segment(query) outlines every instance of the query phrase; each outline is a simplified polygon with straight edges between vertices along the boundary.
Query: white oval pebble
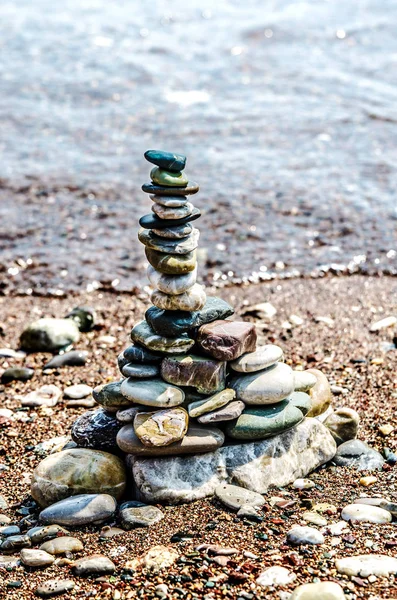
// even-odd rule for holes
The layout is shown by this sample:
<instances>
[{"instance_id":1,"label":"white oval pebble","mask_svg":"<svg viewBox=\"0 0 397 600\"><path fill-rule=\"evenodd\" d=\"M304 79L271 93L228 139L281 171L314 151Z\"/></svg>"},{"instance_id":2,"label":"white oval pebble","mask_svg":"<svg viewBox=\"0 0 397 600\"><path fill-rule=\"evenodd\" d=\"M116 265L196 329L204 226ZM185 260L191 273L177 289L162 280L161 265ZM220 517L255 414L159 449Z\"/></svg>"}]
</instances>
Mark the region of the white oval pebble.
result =
<instances>
[{"instance_id":1,"label":"white oval pebble","mask_svg":"<svg viewBox=\"0 0 397 600\"><path fill-rule=\"evenodd\" d=\"M311 544L315 545L324 543L324 537L322 533L318 530L314 528L307 526L295 526L287 532L287 540L291 543L297 545Z\"/></svg>"},{"instance_id":2,"label":"white oval pebble","mask_svg":"<svg viewBox=\"0 0 397 600\"><path fill-rule=\"evenodd\" d=\"M300 479L297 479L293 482L292 487L296 489L310 489L314 487L315 487L315 483L312 480L303 478L298 478Z\"/></svg>"},{"instance_id":3,"label":"white oval pebble","mask_svg":"<svg viewBox=\"0 0 397 600\"><path fill-rule=\"evenodd\" d=\"M387 576L393 573L397 573L397 559L386 555L359 555L336 560L336 568L338 572L346 575L353 576L367 577L371 575L380 576Z\"/></svg>"},{"instance_id":4,"label":"white oval pebble","mask_svg":"<svg viewBox=\"0 0 397 600\"><path fill-rule=\"evenodd\" d=\"M381 524L391 522L393 516L389 512L376 506L361 504L350 504L343 508L341 516L345 521L374 523Z\"/></svg>"},{"instance_id":5,"label":"white oval pebble","mask_svg":"<svg viewBox=\"0 0 397 600\"><path fill-rule=\"evenodd\" d=\"M256 583L264 587L277 586L287 585L291 583L296 579L296 575L285 568L280 566L273 566L268 568L260 574L256 581Z\"/></svg>"},{"instance_id":6,"label":"white oval pebble","mask_svg":"<svg viewBox=\"0 0 397 600\"><path fill-rule=\"evenodd\" d=\"M346 597L340 585L335 582L325 581L323 582L303 584L296 588L288 600L345 600Z\"/></svg>"}]
</instances>

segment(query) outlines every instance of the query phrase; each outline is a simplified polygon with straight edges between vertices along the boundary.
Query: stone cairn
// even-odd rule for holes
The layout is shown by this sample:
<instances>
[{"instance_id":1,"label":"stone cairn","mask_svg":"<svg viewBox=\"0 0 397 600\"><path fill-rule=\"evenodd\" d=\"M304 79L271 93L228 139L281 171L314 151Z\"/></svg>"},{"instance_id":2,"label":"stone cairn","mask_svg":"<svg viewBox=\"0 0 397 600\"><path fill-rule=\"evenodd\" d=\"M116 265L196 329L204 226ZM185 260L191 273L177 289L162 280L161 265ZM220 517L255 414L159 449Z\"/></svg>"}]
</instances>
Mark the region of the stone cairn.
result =
<instances>
[{"instance_id":1,"label":"stone cairn","mask_svg":"<svg viewBox=\"0 0 397 600\"><path fill-rule=\"evenodd\" d=\"M214 471L221 473L224 463L233 471L233 460L237 470L228 475L235 481L243 463L247 464L257 456L268 454L269 460L260 462L261 473L251 471L240 484L260 492L270 484L281 485L305 474L334 455L336 446L328 430L316 420L304 417L326 416L331 399L330 387L324 374L317 370L295 371L283 361L283 350L275 344L257 345L257 335L254 323L229 319L234 309L222 299L207 296L203 287L197 283L197 253L199 230L191 224L200 217L200 211L187 198L199 191L198 184L189 181L183 171L186 161L184 156L149 149L144 157L155 165L150 174L152 181L141 187L152 199L152 213L141 217L138 237L144 246L149 265L147 271L152 288L151 303L143 320L134 325L131 332L132 343L117 357L122 379L96 387L93 395L100 408L81 415L72 426L72 445L64 451L65 457L47 458L36 469L31 493L43 506L72 494L70 480L78 481L81 490L88 473L96 473L96 483L86 486L87 490L99 489L99 466L104 460L107 481L110 470L116 479L116 471L124 468L121 459L125 458L141 497L152 500L171 497L141 492L149 487L148 477L162 476L167 481L167 472L176 471L165 458L186 455L180 466L192 489L199 484L193 480L202 474L202 488L189 496L190 500L213 492L200 459L213 461ZM106 485L108 492L118 498L125 492L125 482ZM65 472L63 487L57 485L50 499L48 491L52 485L41 483L58 477ZM284 455L284 464L271 461L272 456ZM298 441L293 449L290 441L293 430ZM217 451L226 453L216 467ZM282 481L270 481L274 473L282 476ZM98 453L84 458L84 449ZM248 442L262 444L251 451ZM273 471L269 477L265 471L266 463ZM307 457L313 447L313 457Z\"/></svg>"},{"instance_id":2,"label":"stone cairn","mask_svg":"<svg viewBox=\"0 0 397 600\"><path fill-rule=\"evenodd\" d=\"M317 384L317 377L311 372L295 372L283 362L283 350L276 345L270 344L258 347L255 325L249 322L227 319L235 312L228 303L216 297L207 297L204 288L197 283L197 249L200 231L191 224L200 217L200 211L187 198L198 192L199 186L194 182L189 182L184 172L186 160L184 156L166 152L150 150L145 153L145 158L155 165L150 174L151 182L141 186L153 201L152 213L140 218L139 239L144 246L148 262L147 275L154 290L151 295L152 306L145 312L145 318L133 327L131 333L132 344L119 355L118 363L123 379L95 388L94 398L106 411L117 412L117 420L124 425L117 433L117 447L128 455L157 456L201 453L215 450L224 444L241 440L259 440L280 434L301 422L307 414L313 414L312 401L307 392ZM81 419L73 429L73 438L80 446L84 438L85 421Z\"/></svg>"}]
</instances>

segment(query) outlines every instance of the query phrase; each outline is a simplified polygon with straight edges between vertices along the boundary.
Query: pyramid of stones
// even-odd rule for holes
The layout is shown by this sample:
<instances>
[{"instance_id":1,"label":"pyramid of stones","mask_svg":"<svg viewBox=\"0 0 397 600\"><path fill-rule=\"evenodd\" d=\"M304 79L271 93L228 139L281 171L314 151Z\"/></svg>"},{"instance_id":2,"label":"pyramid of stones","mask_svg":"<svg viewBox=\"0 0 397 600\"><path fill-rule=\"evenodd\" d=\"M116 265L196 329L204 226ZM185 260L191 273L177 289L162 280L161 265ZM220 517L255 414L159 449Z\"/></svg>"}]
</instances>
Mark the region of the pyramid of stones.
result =
<instances>
[{"instance_id":1,"label":"pyramid of stones","mask_svg":"<svg viewBox=\"0 0 397 600\"><path fill-rule=\"evenodd\" d=\"M283 350L273 343L257 347L257 334L253 323L230 319L234 311L228 303L216 297L207 297L204 288L197 283L197 250L200 231L192 225L200 216L200 211L188 199L200 190L197 184L188 180L184 172L186 161L184 156L162 151L148 150L144 157L154 165L150 173L151 182L141 186L152 200L152 213L140 218L139 239L144 246L148 263L147 274L152 287L151 302L143 320L135 324L131 332L132 343L117 357L122 379L96 388L93 396L116 425L112 428L119 451L136 456L163 456L209 452L238 440L260 440L275 436L298 425L307 415L316 416L314 390L325 383L309 371L297 372L283 362ZM104 448L81 432L84 422L84 415L72 430L73 439L80 445Z\"/></svg>"}]
</instances>

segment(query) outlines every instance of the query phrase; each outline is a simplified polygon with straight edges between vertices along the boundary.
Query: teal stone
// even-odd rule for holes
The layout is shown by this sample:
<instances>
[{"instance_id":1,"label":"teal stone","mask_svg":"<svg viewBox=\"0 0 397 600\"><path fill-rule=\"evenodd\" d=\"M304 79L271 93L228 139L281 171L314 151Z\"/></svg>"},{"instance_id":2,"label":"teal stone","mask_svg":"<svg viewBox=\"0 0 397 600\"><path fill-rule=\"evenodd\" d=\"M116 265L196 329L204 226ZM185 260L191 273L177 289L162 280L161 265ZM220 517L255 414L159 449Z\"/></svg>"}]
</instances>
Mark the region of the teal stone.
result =
<instances>
[{"instance_id":1,"label":"teal stone","mask_svg":"<svg viewBox=\"0 0 397 600\"><path fill-rule=\"evenodd\" d=\"M247 408L236 421L230 423L226 429L228 436L234 439L247 440L260 440L275 436L295 426L304 419L304 415L302 411L292 403L287 400L275 404L259 408Z\"/></svg>"},{"instance_id":2,"label":"teal stone","mask_svg":"<svg viewBox=\"0 0 397 600\"><path fill-rule=\"evenodd\" d=\"M169 171L176 172L182 171L185 167L186 163L186 156L179 154L157 150L147 150L144 155L145 159L149 162L161 168Z\"/></svg>"},{"instance_id":3,"label":"teal stone","mask_svg":"<svg viewBox=\"0 0 397 600\"><path fill-rule=\"evenodd\" d=\"M190 181L185 187L171 186L161 186L156 184L152 182L143 184L141 189L146 193L159 196L185 196L197 193L199 190L199 185L195 182Z\"/></svg>"},{"instance_id":4,"label":"teal stone","mask_svg":"<svg viewBox=\"0 0 397 600\"><path fill-rule=\"evenodd\" d=\"M149 214L142 216L139 220L140 226L146 229L162 229L169 228L175 226L179 226L184 224L198 219L202 215L199 209L195 207L190 215L179 219L162 219L158 217L154 214Z\"/></svg>"},{"instance_id":5,"label":"teal stone","mask_svg":"<svg viewBox=\"0 0 397 600\"><path fill-rule=\"evenodd\" d=\"M161 186L174 187L184 187L188 184L188 180L185 174L181 172L173 172L162 169L156 166L151 171L150 176L152 181L156 184Z\"/></svg>"},{"instance_id":6,"label":"teal stone","mask_svg":"<svg viewBox=\"0 0 397 600\"><path fill-rule=\"evenodd\" d=\"M301 410L301 411L305 416L310 410L312 406L311 398L309 394L302 392L293 392L288 399L290 402L292 404Z\"/></svg>"},{"instance_id":7,"label":"teal stone","mask_svg":"<svg viewBox=\"0 0 397 600\"><path fill-rule=\"evenodd\" d=\"M181 239L170 239L159 237L152 232L145 229L141 229L138 234L138 240L148 248L164 253L179 255L188 254L198 247L200 233L198 229L194 227L192 234L185 238Z\"/></svg>"}]
</instances>

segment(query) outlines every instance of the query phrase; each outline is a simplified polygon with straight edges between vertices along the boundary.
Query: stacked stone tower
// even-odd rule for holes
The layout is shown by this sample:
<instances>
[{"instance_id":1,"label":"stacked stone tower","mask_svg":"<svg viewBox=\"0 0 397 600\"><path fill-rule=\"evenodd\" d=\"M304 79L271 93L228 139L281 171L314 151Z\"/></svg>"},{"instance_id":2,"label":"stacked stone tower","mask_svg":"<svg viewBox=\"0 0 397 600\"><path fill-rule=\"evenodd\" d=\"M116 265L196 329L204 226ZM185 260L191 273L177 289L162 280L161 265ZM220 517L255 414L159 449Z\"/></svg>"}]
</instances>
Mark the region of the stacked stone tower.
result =
<instances>
[{"instance_id":1,"label":"stacked stone tower","mask_svg":"<svg viewBox=\"0 0 397 600\"><path fill-rule=\"evenodd\" d=\"M197 283L197 249L200 231L192 225L200 216L200 211L188 199L200 189L197 184L188 180L184 172L186 157L172 153L150 150L145 153L145 158L154 165L150 173L151 181L141 187L152 199L152 213L140 218L139 239L145 247L148 264L147 274L153 290L151 297L152 304L145 313L145 319L134 325L131 332L132 344L121 353L117 360L123 379L95 389L94 397L107 413L117 411L117 446L121 451L134 456L156 456L203 453L215 450L228 441L265 439L279 434L296 426L313 407L309 391L318 381L310 372L297 373L284 363L282 349L273 344L257 347L257 336L254 324L229 319L234 311L228 303L215 297L207 297L204 288ZM79 444L85 435L74 435ZM95 448L95 440L90 440L90 446ZM80 431L84 421L73 432Z\"/></svg>"}]
</instances>

